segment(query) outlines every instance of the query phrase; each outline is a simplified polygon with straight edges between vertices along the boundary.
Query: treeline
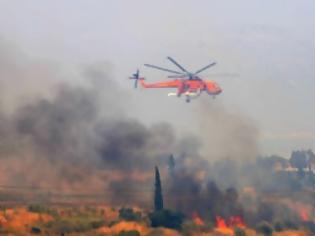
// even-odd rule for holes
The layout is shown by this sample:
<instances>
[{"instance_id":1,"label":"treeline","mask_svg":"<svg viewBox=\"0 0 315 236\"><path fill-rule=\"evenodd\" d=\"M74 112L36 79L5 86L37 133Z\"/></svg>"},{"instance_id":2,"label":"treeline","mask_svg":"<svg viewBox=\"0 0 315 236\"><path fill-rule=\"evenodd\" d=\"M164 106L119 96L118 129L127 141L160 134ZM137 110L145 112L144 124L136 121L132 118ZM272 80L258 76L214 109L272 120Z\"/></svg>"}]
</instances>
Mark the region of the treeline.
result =
<instances>
[{"instance_id":1,"label":"treeline","mask_svg":"<svg viewBox=\"0 0 315 236\"><path fill-rule=\"evenodd\" d=\"M288 167L296 168L300 175L306 172L311 172L315 171L314 166L315 168L315 156L314 152L310 149L308 150L293 150L289 159L287 159L283 157L275 155L268 157L263 157L259 158L260 163L257 164L261 164L266 166L264 167L271 168L277 168L277 164L283 170L290 168Z\"/></svg>"}]
</instances>

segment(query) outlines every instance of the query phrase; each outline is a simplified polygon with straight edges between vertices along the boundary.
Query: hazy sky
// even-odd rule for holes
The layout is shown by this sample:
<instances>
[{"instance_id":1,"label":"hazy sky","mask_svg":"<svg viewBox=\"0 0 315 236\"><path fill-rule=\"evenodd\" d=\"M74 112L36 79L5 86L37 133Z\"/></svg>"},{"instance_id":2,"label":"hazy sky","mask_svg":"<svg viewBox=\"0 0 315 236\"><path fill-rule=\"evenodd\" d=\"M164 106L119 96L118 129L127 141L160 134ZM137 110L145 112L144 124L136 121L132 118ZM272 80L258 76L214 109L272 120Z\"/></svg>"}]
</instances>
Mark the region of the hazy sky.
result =
<instances>
[{"instance_id":1,"label":"hazy sky","mask_svg":"<svg viewBox=\"0 0 315 236\"><path fill-rule=\"evenodd\" d=\"M183 100L166 97L167 91L132 91L130 83L126 79L136 68L140 68L150 82L164 79L165 74L143 68L142 63L151 63L171 67L165 58L171 55L189 69L195 70L213 60L217 61L218 65L207 73L237 73L238 77L228 78L214 78L222 87L224 91L214 102L222 103L228 111L241 113L257 125L260 132L261 153L276 153L288 155L290 150L300 148L315 148L315 24L315 1L311 0L241 0L237 1L217 0L167 0L152 1L144 0L100 0L34 1L0 0L0 37L13 43L30 56L36 59L52 61L66 65L75 65L83 63L105 62L110 64L113 76L130 94L137 102L131 110L131 114L149 123L160 121L170 121L182 129L186 127L195 127L194 104L185 104Z\"/></svg>"}]
</instances>

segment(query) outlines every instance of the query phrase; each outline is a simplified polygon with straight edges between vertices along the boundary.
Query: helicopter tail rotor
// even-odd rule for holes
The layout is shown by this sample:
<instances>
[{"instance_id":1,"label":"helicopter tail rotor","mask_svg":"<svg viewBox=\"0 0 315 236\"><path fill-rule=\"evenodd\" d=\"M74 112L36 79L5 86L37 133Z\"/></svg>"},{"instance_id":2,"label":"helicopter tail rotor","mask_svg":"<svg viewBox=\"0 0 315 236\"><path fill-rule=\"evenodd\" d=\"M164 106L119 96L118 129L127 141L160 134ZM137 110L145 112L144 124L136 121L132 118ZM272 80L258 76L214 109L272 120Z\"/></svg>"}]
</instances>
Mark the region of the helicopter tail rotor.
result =
<instances>
[{"instance_id":1,"label":"helicopter tail rotor","mask_svg":"<svg viewBox=\"0 0 315 236\"><path fill-rule=\"evenodd\" d=\"M138 68L136 72L137 73L132 74L132 76L128 78L131 79L135 80L134 87L135 88L139 87L138 86L138 83L139 79L143 79L145 78L140 78L140 73Z\"/></svg>"}]
</instances>

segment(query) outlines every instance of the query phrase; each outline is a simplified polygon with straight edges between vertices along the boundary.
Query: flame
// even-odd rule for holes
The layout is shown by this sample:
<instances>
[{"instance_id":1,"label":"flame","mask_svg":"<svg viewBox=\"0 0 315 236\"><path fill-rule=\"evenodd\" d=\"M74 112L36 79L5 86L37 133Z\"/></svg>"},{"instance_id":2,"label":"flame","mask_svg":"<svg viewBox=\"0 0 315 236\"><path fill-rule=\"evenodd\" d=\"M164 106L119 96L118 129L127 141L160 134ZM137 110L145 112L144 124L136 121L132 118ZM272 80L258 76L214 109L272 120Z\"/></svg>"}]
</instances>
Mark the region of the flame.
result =
<instances>
[{"instance_id":1,"label":"flame","mask_svg":"<svg viewBox=\"0 0 315 236\"><path fill-rule=\"evenodd\" d=\"M302 222L314 221L315 223L314 214L311 213L315 211L314 210L313 206L309 205L299 202L294 202L296 203L291 203L288 205L292 210L296 212L296 213L299 217Z\"/></svg>"},{"instance_id":2,"label":"flame","mask_svg":"<svg viewBox=\"0 0 315 236\"><path fill-rule=\"evenodd\" d=\"M216 216L216 227L222 229L238 227L241 228L245 228L246 226L242 217L240 216L232 216L226 220L222 217L220 216Z\"/></svg>"},{"instance_id":3,"label":"flame","mask_svg":"<svg viewBox=\"0 0 315 236\"><path fill-rule=\"evenodd\" d=\"M243 219L241 218L243 217L237 216L231 216L228 222L228 224L230 227L234 227L245 228L246 226Z\"/></svg>"},{"instance_id":4,"label":"flame","mask_svg":"<svg viewBox=\"0 0 315 236\"><path fill-rule=\"evenodd\" d=\"M196 225L200 225L200 226L204 225L204 223L203 219L199 216L197 212L193 212L192 217L193 221Z\"/></svg>"},{"instance_id":5,"label":"flame","mask_svg":"<svg viewBox=\"0 0 315 236\"><path fill-rule=\"evenodd\" d=\"M217 234L220 235L232 236L234 235L234 231L228 227L226 222L224 218L220 216L217 216L215 217L216 221L216 227L215 232L219 233Z\"/></svg>"},{"instance_id":6,"label":"flame","mask_svg":"<svg viewBox=\"0 0 315 236\"><path fill-rule=\"evenodd\" d=\"M216 227L222 229L228 228L227 227L227 225L225 221L222 217L218 216L216 216Z\"/></svg>"},{"instance_id":7,"label":"flame","mask_svg":"<svg viewBox=\"0 0 315 236\"><path fill-rule=\"evenodd\" d=\"M308 213L306 209L301 208L300 210L299 208L299 211L300 219L305 222L308 221L310 221L310 218Z\"/></svg>"}]
</instances>

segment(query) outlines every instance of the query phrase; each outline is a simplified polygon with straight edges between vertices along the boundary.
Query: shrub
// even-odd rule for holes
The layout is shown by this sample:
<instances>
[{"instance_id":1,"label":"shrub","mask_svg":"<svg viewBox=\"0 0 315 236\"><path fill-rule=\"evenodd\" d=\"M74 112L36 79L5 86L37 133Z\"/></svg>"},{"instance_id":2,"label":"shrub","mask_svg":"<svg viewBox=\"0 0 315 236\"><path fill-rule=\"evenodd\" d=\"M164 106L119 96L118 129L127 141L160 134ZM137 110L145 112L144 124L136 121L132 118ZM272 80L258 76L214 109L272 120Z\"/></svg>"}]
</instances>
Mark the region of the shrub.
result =
<instances>
[{"instance_id":1,"label":"shrub","mask_svg":"<svg viewBox=\"0 0 315 236\"><path fill-rule=\"evenodd\" d=\"M60 234L65 233L63 234L74 232L84 232L90 230L86 225L67 220L56 220L58 221L48 222L46 225L46 227L50 229L51 231L55 233Z\"/></svg>"},{"instance_id":2,"label":"shrub","mask_svg":"<svg viewBox=\"0 0 315 236\"><path fill-rule=\"evenodd\" d=\"M178 212L174 212L170 210L164 209L162 210L156 211L152 213L149 214L149 217L151 221L151 226L154 227L164 227L174 229L180 229L184 219L184 215L182 213Z\"/></svg>"},{"instance_id":3,"label":"shrub","mask_svg":"<svg viewBox=\"0 0 315 236\"><path fill-rule=\"evenodd\" d=\"M284 226L283 223L279 222L276 222L274 225L274 227L275 231L280 232L284 230Z\"/></svg>"},{"instance_id":4,"label":"shrub","mask_svg":"<svg viewBox=\"0 0 315 236\"><path fill-rule=\"evenodd\" d=\"M85 217L72 217L74 218L62 219L57 219L56 221L52 221L45 224L45 226L53 232L59 234L63 233L80 232L86 232L100 227L104 225L104 221L102 219Z\"/></svg>"},{"instance_id":5,"label":"shrub","mask_svg":"<svg viewBox=\"0 0 315 236\"><path fill-rule=\"evenodd\" d=\"M298 229L298 225L297 224L293 222L288 220L289 221L285 221L284 224L284 228L293 230L297 230Z\"/></svg>"},{"instance_id":6,"label":"shrub","mask_svg":"<svg viewBox=\"0 0 315 236\"><path fill-rule=\"evenodd\" d=\"M95 221L91 221L90 223L92 227L92 228L96 229L101 227L105 225L105 221L103 220L93 220Z\"/></svg>"},{"instance_id":7,"label":"shrub","mask_svg":"<svg viewBox=\"0 0 315 236\"><path fill-rule=\"evenodd\" d=\"M124 231L124 230L120 232L119 235L120 236L140 236L140 233L136 230Z\"/></svg>"},{"instance_id":8,"label":"shrub","mask_svg":"<svg viewBox=\"0 0 315 236\"><path fill-rule=\"evenodd\" d=\"M262 233L263 235L270 236L272 235L273 229L271 225L267 222L263 221L264 222L259 223L256 228L256 230L258 233Z\"/></svg>"},{"instance_id":9,"label":"shrub","mask_svg":"<svg viewBox=\"0 0 315 236\"><path fill-rule=\"evenodd\" d=\"M57 211L53 210L48 207L38 204L32 204L28 206L28 211L36 213L40 213L40 214L42 213L49 214L55 217L59 216L58 215Z\"/></svg>"},{"instance_id":10,"label":"shrub","mask_svg":"<svg viewBox=\"0 0 315 236\"><path fill-rule=\"evenodd\" d=\"M123 220L130 221L140 221L141 219L141 212L134 212L132 208L121 208L119 211L119 218Z\"/></svg>"},{"instance_id":11,"label":"shrub","mask_svg":"<svg viewBox=\"0 0 315 236\"><path fill-rule=\"evenodd\" d=\"M36 204L32 204L28 206L28 211L38 213L46 213L48 210L48 208L43 206L44 205Z\"/></svg>"},{"instance_id":12,"label":"shrub","mask_svg":"<svg viewBox=\"0 0 315 236\"><path fill-rule=\"evenodd\" d=\"M115 221L111 221L108 225L110 227L114 226L116 224L120 222L117 220L113 220Z\"/></svg>"},{"instance_id":13,"label":"shrub","mask_svg":"<svg viewBox=\"0 0 315 236\"><path fill-rule=\"evenodd\" d=\"M35 227L35 226L31 228L31 233L34 234L40 234L41 233L41 229L39 227Z\"/></svg>"},{"instance_id":14,"label":"shrub","mask_svg":"<svg viewBox=\"0 0 315 236\"><path fill-rule=\"evenodd\" d=\"M235 228L234 231L234 235L237 236L246 236L246 233L243 229L239 228Z\"/></svg>"}]
</instances>

